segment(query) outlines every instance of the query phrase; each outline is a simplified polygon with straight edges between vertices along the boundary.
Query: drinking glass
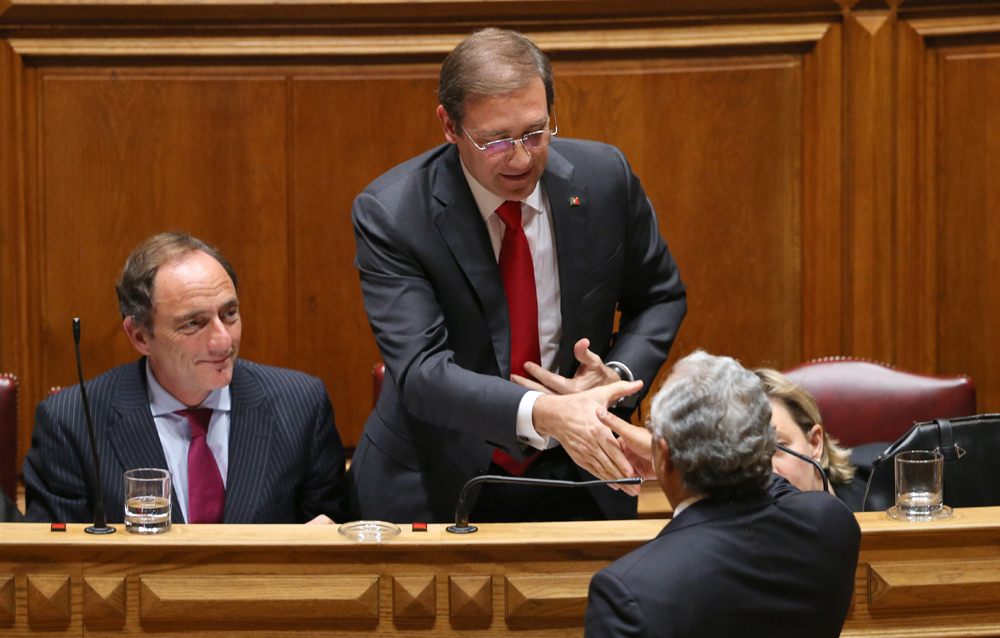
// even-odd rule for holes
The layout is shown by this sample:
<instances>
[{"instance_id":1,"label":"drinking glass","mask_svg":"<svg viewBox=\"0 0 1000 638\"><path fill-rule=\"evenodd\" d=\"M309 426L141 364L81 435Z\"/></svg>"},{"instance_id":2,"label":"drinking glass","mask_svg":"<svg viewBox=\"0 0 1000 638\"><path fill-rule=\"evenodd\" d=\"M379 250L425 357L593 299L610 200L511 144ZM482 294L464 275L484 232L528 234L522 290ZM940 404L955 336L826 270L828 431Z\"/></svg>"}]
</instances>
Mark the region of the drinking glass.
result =
<instances>
[{"instance_id":1,"label":"drinking glass","mask_svg":"<svg viewBox=\"0 0 1000 638\"><path fill-rule=\"evenodd\" d=\"M891 518L908 521L926 521L946 518L951 515L951 509L943 504L943 455L937 451L908 451L899 453L895 457L895 479L896 505L888 510L888 514Z\"/></svg>"},{"instance_id":2,"label":"drinking glass","mask_svg":"<svg viewBox=\"0 0 1000 638\"><path fill-rule=\"evenodd\" d=\"M130 532L141 534L157 534L169 531L171 526L171 475L168 470L151 468L127 470L124 475L126 492L125 503L125 527Z\"/></svg>"}]
</instances>

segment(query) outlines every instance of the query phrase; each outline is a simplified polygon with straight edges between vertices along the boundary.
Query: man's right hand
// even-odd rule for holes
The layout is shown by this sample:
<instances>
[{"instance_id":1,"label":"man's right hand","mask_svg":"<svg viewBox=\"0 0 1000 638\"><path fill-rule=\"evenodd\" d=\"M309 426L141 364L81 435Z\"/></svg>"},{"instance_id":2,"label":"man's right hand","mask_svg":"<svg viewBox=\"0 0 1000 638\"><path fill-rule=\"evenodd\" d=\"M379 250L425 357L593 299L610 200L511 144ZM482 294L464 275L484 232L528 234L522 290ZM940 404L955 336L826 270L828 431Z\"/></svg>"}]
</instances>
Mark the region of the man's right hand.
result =
<instances>
[{"instance_id":1,"label":"man's right hand","mask_svg":"<svg viewBox=\"0 0 1000 638\"><path fill-rule=\"evenodd\" d=\"M652 436L645 428L632 425L606 410L598 410L597 417L620 437L616 440L635 471L644 479L657 479L653 462L652 449L653 441Z\"/></svg>"},{"instance_id":2,"label":"man's right hand","mask_svg":"<svg viewBox=\"0 0 1000 638\"><path fill-rule=\"evenodd\" d=\"M623 396L627 396L640 390L642 386L641 380L632 383L621 381L615 383L568 395L541 395L535 402L532 414L534 428L540 435L554 437L559 441L576 464L602 480L611 480L637 476L610 429L597 416L598 410L607 408L610 403ZM636 486L621 486L628 494L637 495L640 488Z\"/></svg>"}]
</instances>

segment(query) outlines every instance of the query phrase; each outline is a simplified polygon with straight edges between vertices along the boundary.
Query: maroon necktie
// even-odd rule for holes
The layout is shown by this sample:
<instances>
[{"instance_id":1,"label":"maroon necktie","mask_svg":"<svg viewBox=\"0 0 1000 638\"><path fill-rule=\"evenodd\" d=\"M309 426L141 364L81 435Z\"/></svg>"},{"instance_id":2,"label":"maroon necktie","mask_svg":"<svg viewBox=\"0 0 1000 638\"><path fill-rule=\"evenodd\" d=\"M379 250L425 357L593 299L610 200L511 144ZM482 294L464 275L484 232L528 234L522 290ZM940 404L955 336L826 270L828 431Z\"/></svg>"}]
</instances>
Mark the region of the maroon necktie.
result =
<instances>
[{"instance_id":1,"label":"maroon necktie","mask_svg":"<svg viewBox=\"0 0 1000 638\"><path fill-rule=\"evenodd\" d=\"M533 263L522 221L521 203L516 201L506 201L495 211L506 226L498 261L507 301L511 332L511 373L531 378L524 370L524 364L529 361L540 365L540 351L538 327L538 308ZM520 462L499 450L494 449L493 461L515 476L520 476L536 458L537 454Z\"/></svg>"},{"instance_id":2,"label":"maroon necktie","mask_svg":"<svg viewBox=\"0 0 1000 638\"><path fill-rule=\"evenodd\" d=\"M190 425L191 439L188 455L188 523L222 523L225 506L225 488L217 462L206 441L207 431L213 412L209 407L191 410L180 410L175 413L186 417Z\"/></svg>"}]
</instances>

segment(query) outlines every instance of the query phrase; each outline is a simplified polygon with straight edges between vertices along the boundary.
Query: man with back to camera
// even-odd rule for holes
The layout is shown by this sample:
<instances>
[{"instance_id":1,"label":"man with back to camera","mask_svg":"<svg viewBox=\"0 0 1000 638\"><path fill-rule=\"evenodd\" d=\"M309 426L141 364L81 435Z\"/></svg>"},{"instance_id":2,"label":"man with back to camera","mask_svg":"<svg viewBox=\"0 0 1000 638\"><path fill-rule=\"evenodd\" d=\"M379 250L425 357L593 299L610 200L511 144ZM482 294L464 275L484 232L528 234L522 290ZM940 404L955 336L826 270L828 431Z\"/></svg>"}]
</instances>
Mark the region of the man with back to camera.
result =
<instances>
[{"instance_id":1,"label":"man with back to camera","mask_svg":"<svg viewBox=\"0 0 1000 638\"><path fill-rule=\"evenodd\" d=\"M630 412L665 361L686 310L685 289L659 229L652 206L621 152L608 145L557 137L552 76L547 58L529 39L513 31L488 28L470 35L449 54L442 65L437 112L447 143L396 167L369 185L355 201L352 213L365 308L387 370L377 408L371 413L348 474L354 517L401 521L445 521L453 519L458 492L467 480L482 473L569 480L621 478L635 474L609 429L596 419L596 411L626 394L623 415ZM482 488L471 517L474 522L635 518L637 486L617 491L604 486L573 490L489 484ZM620 331L613 335L616 308L621 310Z\"/></svg>"},{"instance_id":2,"label":"man with back to camera","mask_svg":"<svg viewBox=\"0 0 1000 638\"><path fill-rule=\"evenodd\" d=\"M775 439L770 404L759 378L729 357L715 357L699 351L679 361L652 402L648 427L652 435L652 462L659 482L674 511L672 520L656 538L594 575L590 586L585 635L593 638L641 637L835 637L840 635L852 599L861 535L856 518L838 498L821 491L801 492L770 471Z\"/></svg>"},{"instance_id":3,"label":"man with back to camera","mask_svg":"<svg viewBox=\"0 0 1000 638\"><path fill-rule=\"evenodd\" d=\"M138 361L120 366L86 382L101 465L101 487L109 523L124 520L124 471L137 468L164 468L172 471L172 523L291 523L343 521L347 516L343 450L323 381L299 372L238 360L241 329L236 273L226 259L198 239L172 231L147 239L128 258L117 288L124 329L134 347L143 355ZM38 404L30 449L23 465L28 521L88 522L93 520L93 464L79 386L60 391Z\"/></svg>"}]
</instances>

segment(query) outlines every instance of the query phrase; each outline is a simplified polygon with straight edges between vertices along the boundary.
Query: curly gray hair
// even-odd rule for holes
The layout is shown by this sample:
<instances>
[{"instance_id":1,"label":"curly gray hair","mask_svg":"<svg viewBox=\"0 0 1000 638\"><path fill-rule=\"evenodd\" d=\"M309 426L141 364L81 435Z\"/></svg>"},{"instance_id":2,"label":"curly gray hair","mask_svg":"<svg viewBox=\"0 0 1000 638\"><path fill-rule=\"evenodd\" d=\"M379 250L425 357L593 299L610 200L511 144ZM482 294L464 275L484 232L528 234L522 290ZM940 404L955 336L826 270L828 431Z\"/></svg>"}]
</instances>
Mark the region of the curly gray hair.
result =
<instances>
[{"instance_id":1,"label":"curly gray hair","mask_svg":"<svg viewBox=\"0 0 1000 638\"><path fill-rule=\"evenodd\" d=\"M677 467L684 487L693 494L716 498L729 498L748 491L767 487L771 479L771 458L774 452L775 428L770 424L771 406L760 379L730 357L717 357L700 350L678 361L663 387L652 400L648 427L654 437L668 441L670 459Z\"/></svg>"}]
</instances>

